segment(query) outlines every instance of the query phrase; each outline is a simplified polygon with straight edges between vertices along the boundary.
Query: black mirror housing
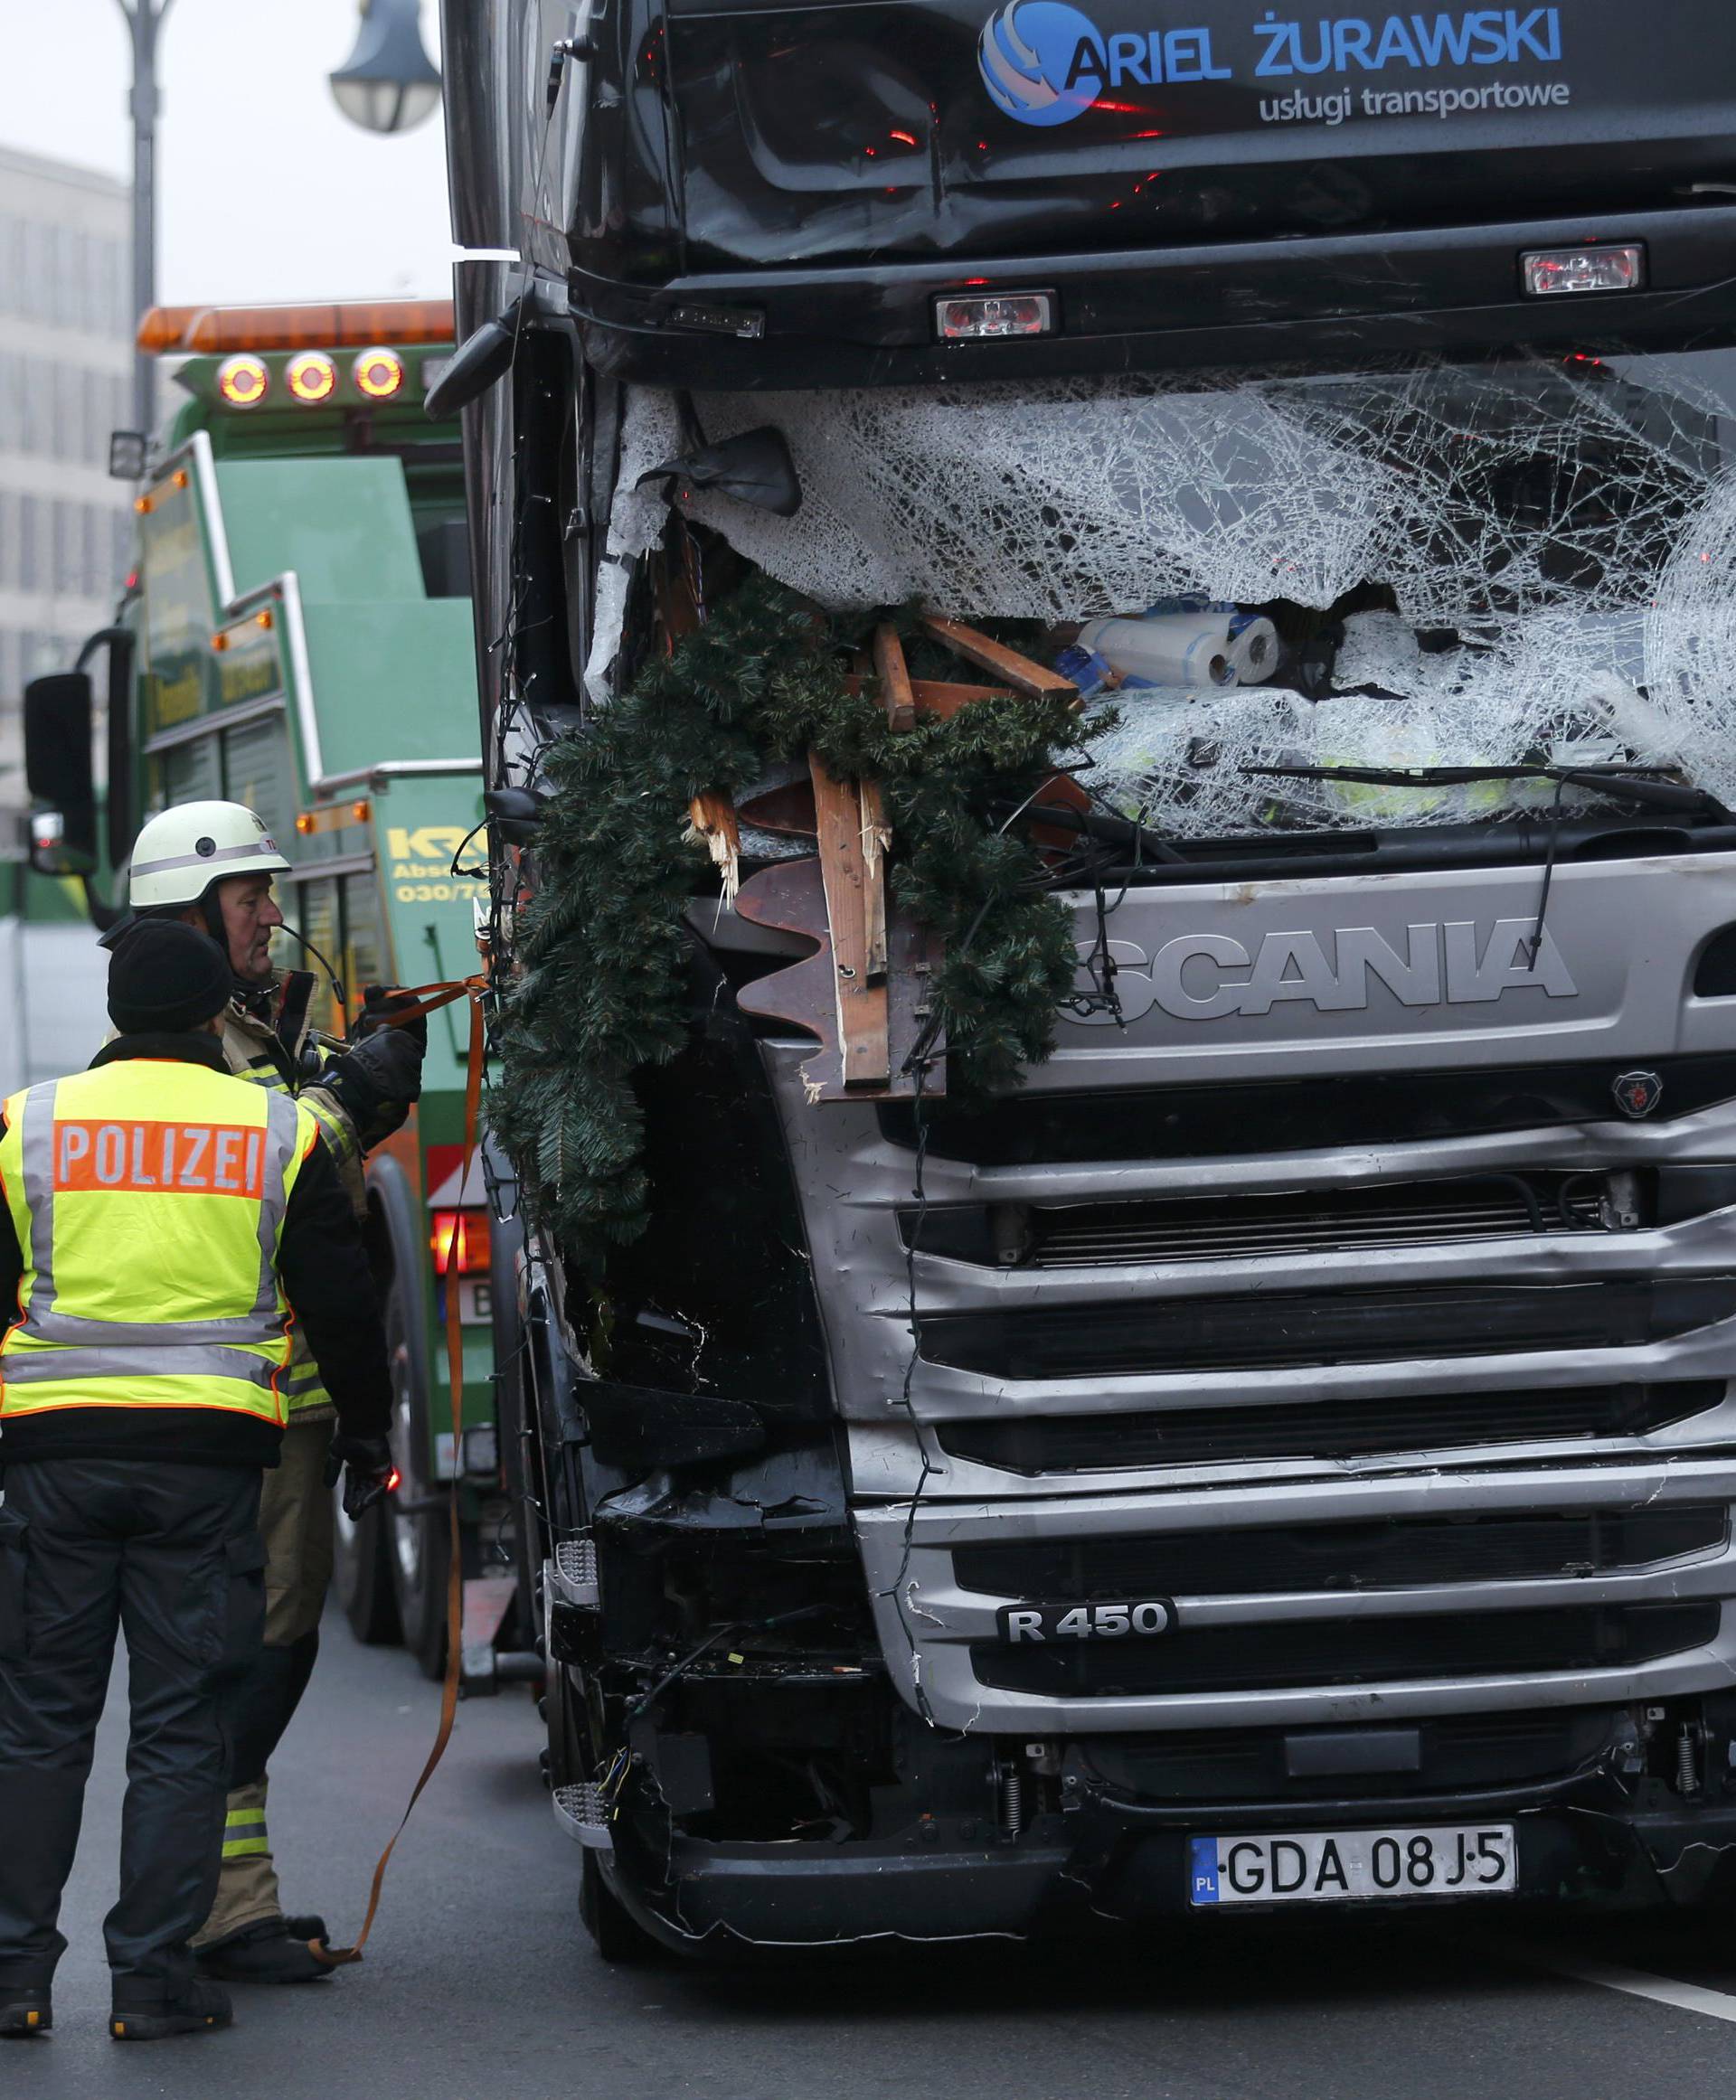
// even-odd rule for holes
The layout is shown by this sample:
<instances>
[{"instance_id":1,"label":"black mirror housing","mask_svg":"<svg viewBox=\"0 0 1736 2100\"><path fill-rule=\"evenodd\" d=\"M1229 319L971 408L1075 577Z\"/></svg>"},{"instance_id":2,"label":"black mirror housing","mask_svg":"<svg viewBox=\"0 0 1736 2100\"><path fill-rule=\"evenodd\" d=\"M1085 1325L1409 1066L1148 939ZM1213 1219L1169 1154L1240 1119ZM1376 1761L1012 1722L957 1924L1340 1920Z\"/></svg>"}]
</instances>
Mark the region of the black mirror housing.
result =
<instances>
[{"instance_id":1,"label":"black mirror housing","mask_svg":"<svg viewBox=\"0 0 1736 2100\"><path fill-rule=\"evenodd\" d=\"M27 683L23 699L26 784L34 806L29 821L28 849L31 864L37 871L52 875L91 873L96 870L96 803L92 746L92 687L87 673L77 671L42 676Z\"/></svg>"}]
</instances>

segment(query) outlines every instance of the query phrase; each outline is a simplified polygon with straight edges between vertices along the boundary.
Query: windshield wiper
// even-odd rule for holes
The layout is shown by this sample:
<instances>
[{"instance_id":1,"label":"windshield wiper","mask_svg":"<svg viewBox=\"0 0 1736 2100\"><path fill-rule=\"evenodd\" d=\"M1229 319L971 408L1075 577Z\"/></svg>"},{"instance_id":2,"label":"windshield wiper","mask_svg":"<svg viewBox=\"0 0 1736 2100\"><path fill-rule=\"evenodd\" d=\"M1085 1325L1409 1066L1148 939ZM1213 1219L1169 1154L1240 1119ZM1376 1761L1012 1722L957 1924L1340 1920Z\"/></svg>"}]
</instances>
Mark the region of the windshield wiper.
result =
<instances>
[{"instance_id":1,"label":"windshield wiper","mask_svg":"<svg viewBox=\"0 0 1736 2100\"><path fill-rule=\"evenodd\" d=\"M1410 768L1334 766L1257 766L1240 768L1245 776L1331 780L1367 786L1434 787L1490 782L1535 779L1585 787L1638 806L1684 814L1702 814L1731 820L1731 813L1708 791L1650 777L1656 769L1609 765L1563 767L1536 764L1510 766L1429 767Z\"/></svg>"}]
</instances>

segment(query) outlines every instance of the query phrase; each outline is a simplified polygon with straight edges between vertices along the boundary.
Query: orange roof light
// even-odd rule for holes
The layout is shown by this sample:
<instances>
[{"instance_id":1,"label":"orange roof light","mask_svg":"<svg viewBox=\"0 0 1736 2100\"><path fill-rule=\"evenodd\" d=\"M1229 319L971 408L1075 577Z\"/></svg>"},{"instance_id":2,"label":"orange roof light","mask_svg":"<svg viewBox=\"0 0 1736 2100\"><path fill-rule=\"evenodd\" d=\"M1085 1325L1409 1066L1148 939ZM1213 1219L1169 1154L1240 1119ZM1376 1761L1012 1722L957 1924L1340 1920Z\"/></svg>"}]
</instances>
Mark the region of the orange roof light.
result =
<instances>
[{"instance_id":1,"label":"orange roof light","mask_svg":"<svg viewBox=\"0 0 1736 2100\"><path fill-rule=\"evenodd\" d=\"M153 307L142 318L137 338L137 348L149 353L186 353L222 354L241 351L293 351L316 348L364 349L380 343L446 344L454 340L454 313L450 300L409 299L347 303L218 307Z\"/></svg>"},{"instance_id":2,"label":"orange roof light","mask_svg":"<svg viewBox=\"0 0 1736 2100\"><path fill-rule=\"evenodd\" d=\"M251 409L264 400L269 390L269 375L266 366L257 355L243 354L229 357L219 369L217 381L219 393L227 404L236 409Z\"/></svg>"},{"instance_id":3,"label":"orange roof light","mask_svg":"<svg viewBox=\"0 0 1736 2100\"><path fill-rule=\"evenodd\" d=\"M404 384L405 370L402 359L392 350L382 346L363 351L355 360L352 369L354 382L363 395L371 400L388 400L398 394Z\"/></svg>"},{"instance_id":4,"label":"orange roof light","mask_svg":"<svg viewBox=\"0 0 1736 2100\"><path fill-rule=\"evenodd\" d=\"M196 317L200 309L188 306L154 306L146 313L140 321L136 338L136 347L142 353L156 353L181 349L187 325Z\"/></svg>"},{"instance_id":5,"label":"orange roof light","mask_svg":"<svg viewBox=\"0 0 1736 2100\"><path fill-rule=\"evenodd\" d=\"M331 357L322 352L304 352L291 358L286 367L285 377L289 392L297 401L310 405L327 400L335 391L337 381L336 368Z\"/></svg>"}]
</instances>

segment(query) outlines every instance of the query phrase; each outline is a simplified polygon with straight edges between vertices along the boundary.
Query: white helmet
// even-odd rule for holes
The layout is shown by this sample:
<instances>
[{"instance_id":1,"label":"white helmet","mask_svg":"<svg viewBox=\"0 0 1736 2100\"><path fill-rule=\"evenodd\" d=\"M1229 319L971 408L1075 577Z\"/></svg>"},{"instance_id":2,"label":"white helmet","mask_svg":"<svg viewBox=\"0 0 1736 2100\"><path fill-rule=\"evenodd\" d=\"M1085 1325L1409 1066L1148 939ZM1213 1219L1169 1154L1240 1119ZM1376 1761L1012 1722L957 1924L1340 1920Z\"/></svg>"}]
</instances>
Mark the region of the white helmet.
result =
<instances>
[{"instance_id":1,"label":"white helmet","mask_svg":"<svg viewBox=\"0 0 1736 2100\"><path fill-rule=\"evenodd\" d=\"M148 821L137 834L130 864L128 900L134 910L197 904L212 881L253 872L288 873L290 867L269 834L261 817L242 804L208 799L171 807Z\"/></svg>"}]
</instances>

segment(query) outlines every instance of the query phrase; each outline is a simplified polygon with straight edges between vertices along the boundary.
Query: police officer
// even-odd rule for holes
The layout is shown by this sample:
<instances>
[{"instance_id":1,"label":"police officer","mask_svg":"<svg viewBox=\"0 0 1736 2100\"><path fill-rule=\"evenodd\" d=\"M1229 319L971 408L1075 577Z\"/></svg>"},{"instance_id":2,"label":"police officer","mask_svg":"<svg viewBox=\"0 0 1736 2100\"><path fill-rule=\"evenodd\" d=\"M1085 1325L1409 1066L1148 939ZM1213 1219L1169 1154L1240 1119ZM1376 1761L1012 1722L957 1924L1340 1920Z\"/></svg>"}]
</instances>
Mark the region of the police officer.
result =
<instances>
[{"instance_id":1,"label":"police officer","mask_svg":"<svg viewBox=\"0 0 1736 2100\"><path fill-rule=\"evenodd\" d=\"M0 1302L19 1307L0 1349L0 2035L40 2034L52 2025L51 1981L65 1941L55 1926L118 1629L128 1645L131 1720L118 1899L105 1922L116 2039L147 2039L227 2025L231 2011L222 1987L195 1977L189 1941L208 1913L219 1874L232 1679L258 1651L263 1619L260 1468L275 1465L283 1438L290 1325L307 1334L337 1410L353 1502L382 1492L391 1401L383 1336L351 1208L308 1109L230 1075L219 1037L231 986L226 960L204 934L171 923L129 932L109 963L109 1012L118 1031L87 1072L12 1095L0 1113Z\"/></svg>"},{"instance_id":2,"label":"police officer","mask_svg":"<svg viewBox=\"0 0 1736 2100\"><path fill-rule=\"evenodd\" d=\"M360 1041L338 1051L318 1041L308 1022L316 981L307 971L274 971L270 942L285 918L273 895L273 879L289 869L259 815L240 803L205 800L175 806L150 820L137 834L130 866L129 899L136 918L181 919L205 930L226 955L233 978L222 1039L230 1070L269 1090L295 1096L315 1115L359 1217L366 1215L361 1156L402 1125L418 1093L427 1026L362 1028ZM266 1822L267 1766L309 1680L334 1559L334 1510L326 1473L334 1409L316 1363L299 1343L286 1384L290 1416L280 1465L266 1481L260 1521L268 1551L266 1643L239 1709L222 1880L212 1912L194 1944L205 1973L227 1980L287 1983L318 1981L331 1973L309 1949L326 1931L319 1916L285 1917Z\"/></svg>"}]
</instances>

